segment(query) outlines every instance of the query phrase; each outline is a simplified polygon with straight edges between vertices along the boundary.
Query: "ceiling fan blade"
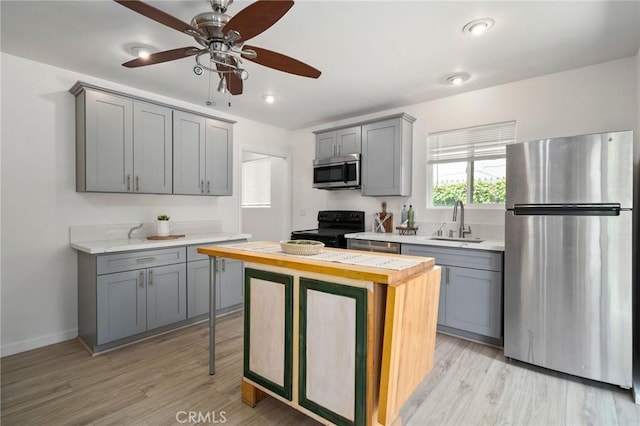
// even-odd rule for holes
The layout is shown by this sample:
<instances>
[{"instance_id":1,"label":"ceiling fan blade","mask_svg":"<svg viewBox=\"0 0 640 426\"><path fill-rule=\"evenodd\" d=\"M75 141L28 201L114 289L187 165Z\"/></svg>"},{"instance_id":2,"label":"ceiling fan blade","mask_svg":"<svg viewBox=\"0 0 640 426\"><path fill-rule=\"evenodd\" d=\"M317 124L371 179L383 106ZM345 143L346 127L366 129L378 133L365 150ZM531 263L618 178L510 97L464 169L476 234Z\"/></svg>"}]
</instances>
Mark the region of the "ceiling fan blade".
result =
<instances>
[{"instance_id":1,"label":"ceiling fan blade","mask_svg":"<svg viewBox=\"0 0 640 426\"><path fill-rule=\"evenodd\" d=\"M124 66L130 68L161 63L179 59L195 55L201 52L201 49L194 47L184 47L180 48L164 51L151 54L148 58L137 58L122 64Z\"/></svg>"},{"instance_id":2,"label":"ceiling fan blade","mask_svg":"<svg viewBox=\"0 0 640 426\"><path fill-rule=\"evenodd\" d=\"M231 30L237 31L240 35L240 41L246 41L258 35L266 30L274 24L293 6L294 2L290 0L283 1L265 0L259 0L245 8L231 18L222 31L226 34Z\"/></svg>"},{"instance_id":3,"label":"ceiling fan blade","mask_svg":"<svg viewBox=\"0 0 640 426\"><path fill-rule=\"evenodd\" d=\"M264 66L285 72L301 76L313 78L318 78L322 72L302 62L282 54L258 47L245 45L243 49L251 50L256 53L256 57L247 56L244 58Z\"/></svg>"},{"instance_id":4,"label":"ceiling fan blade","mask_svg":"<svg viewBox=\"0 0 640 426\"><path fill-rule=\"evenodd\" d=\"M232 72L227 73L223 73L223 77L226 81L227 89L232 95L238 95L242 94L243 90L243 80L238 77L237 75ZM232 71L232 69L224 65L216 64L216 68L221 72L226 71ZM235 65L237 65L234 58L231 58Z\"/></svg>"},{"instance_id":5,"label":"ceiling fan blade","mask_svg":"<svg viewBox=\"0 0 640 426\"><path fill-rule=\"evenodd\" d=\"M207 36L198 29L175 17L165 12L139 0L113 0L116 2L144 16L157 22L177 30L191 36L207 40Z\"/></svg>"}]
</instances>

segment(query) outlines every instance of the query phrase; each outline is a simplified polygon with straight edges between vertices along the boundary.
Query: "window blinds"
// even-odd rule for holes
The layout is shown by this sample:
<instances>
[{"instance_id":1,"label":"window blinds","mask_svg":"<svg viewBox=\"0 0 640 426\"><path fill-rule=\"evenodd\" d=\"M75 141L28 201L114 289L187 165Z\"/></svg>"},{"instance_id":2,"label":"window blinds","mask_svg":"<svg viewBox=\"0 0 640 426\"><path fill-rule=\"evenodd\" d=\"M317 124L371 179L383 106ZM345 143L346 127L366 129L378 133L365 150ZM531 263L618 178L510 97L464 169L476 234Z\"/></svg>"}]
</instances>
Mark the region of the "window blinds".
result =
<instances>
[{"instance_id":1,"label":"window blinds","mask_svg":"<svg viewBox=\"0 0 640 426\"><path fill-rule=\"evenodd\" d=\"M457 161L464 161L505 157L506 153L506 145L515 142L515 121L507 122L442 132L430 134L428 138L428 164Z\"/></svg>"},{"instance_id":2,"label":"window blinds","mask_svg":"<svg viewBox=\"0 0 640 426\"><path fill-rule=\"evenodd\" d=\"M268 207L271 203L271 159L268 157L264 158L242 162L242 206L249 207Z\"/></svg>"}]
</instances>

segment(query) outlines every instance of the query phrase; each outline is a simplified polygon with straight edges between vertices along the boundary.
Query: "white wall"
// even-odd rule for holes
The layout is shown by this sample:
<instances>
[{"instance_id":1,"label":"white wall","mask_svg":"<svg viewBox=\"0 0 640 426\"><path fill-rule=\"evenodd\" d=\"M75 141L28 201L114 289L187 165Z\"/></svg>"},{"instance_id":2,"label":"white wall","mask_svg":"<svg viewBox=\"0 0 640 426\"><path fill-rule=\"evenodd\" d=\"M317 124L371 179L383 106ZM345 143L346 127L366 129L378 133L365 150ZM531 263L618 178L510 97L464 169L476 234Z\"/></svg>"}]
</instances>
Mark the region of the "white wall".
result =
<instances>
[{"instance_id":1,"label":"white wall","mask_svg":"<svg viewBox=\"0 0 640 426\"><path fill-rule=\"evenodd\" d=\"M223 231L240 232L239 182L239 145L258 148L267 143L288 154L291 134L284 130L218 112L202 106L190 104L2 53L2 112L1 265L1 352L5 355L72 338L77 335L76 253L68 246L69 225L80 225L149 222L160 212L169 214L174 221L221 220ZM220 117L239 121L234 126L234 197L75 193L75 139L74 96L67 91L78 80Z\"/></svg>"},{"instance_id":2,"label":"white wall","mask_svg":"<svg viewBox=\"0 0 640 426\"><path fill-rule=\"evenodd\" d=\"M368 227L373 213L379 209L382 198L363 197L356 191L326 191L311 189L311 164L314 154L314 138L313 131L404 111L417 119L414 124L412 198L385 197L389 208L398 218L403 204L412 203L416 211L416 222L451 222L451 208L426 209L426 141L428 133L505 121L516 120L517 141L525 141L540 138L633 129L639 126L637 101L636 58L632 57L587 67L456 95L441 99L331 123L296 131L293 136L293 179L292 229L304 229L315 225L315 214L322 209L346 209L363 210L367 213ZM465 213L467 223L494 224L499 230L503 224L503 211L499 209L469 209Z\"/></svg>"}]
</instances>

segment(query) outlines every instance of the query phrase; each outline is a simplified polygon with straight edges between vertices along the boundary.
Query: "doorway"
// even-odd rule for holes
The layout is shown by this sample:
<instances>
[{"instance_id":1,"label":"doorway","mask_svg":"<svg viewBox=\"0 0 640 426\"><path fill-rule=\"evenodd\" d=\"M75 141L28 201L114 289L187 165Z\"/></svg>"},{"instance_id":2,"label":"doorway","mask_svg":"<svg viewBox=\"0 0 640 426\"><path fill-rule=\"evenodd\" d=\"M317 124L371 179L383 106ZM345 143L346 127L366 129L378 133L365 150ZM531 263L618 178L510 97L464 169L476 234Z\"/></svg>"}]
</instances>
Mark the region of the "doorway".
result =
<instances>
[{"instance_id":1,"label":"doorway","mask_svg":"<svg viewBox=\"0 0 640 426\"><path fill-rule=\"evenodd\" d=\"M241 199L242 223L242 232L251 234L254 241L277 241L289 239L288 223L289 219L289 209L288 184L289 166L287 157L249 151L242 151L242 159L241 184L242 188Z\"/></svg>"}]
</instances>

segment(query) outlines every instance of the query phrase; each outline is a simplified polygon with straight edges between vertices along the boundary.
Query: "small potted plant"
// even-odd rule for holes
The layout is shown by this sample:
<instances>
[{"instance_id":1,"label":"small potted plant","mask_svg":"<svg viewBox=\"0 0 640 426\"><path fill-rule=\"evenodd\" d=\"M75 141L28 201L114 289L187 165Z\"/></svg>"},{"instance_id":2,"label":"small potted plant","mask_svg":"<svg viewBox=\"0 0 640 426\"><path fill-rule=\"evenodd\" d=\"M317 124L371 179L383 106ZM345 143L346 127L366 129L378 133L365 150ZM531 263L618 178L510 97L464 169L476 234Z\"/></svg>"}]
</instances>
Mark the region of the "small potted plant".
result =
<instances>
[{"instance_id":1,"label":"small potted plant","mask_svg":"<svg viewBox=\"0 0 640 426\"><path fill-rule=\"evenodd\" d=\"M170 217L166 215L158 215L157 218L156 226L157 232L157 236L169 236L170 234Z\"/></svg>"}]
</instances>

